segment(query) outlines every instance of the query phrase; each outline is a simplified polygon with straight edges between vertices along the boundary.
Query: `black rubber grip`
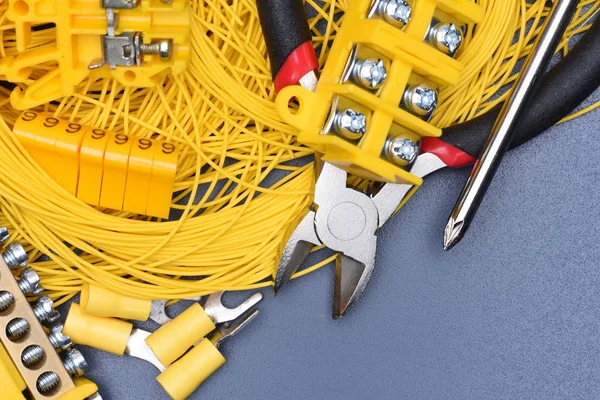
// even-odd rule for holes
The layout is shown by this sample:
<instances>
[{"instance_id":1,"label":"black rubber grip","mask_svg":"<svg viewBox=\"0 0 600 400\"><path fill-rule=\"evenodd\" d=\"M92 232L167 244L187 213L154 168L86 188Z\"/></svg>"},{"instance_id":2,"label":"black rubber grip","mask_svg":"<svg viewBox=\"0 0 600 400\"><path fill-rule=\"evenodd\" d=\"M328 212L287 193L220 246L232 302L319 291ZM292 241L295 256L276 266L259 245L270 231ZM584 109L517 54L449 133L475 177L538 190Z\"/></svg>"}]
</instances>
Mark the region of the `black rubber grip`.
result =
<instances>
[{"instance_id":1,"label":"black rubber grip","mask_svg":"<svg viewBox=\"0 0 600 400\"><path fill-rule=\"evenodd\" d=\"M569 53L553 68L545 74L537 91L518 124L516 133L510 149L515 148L539 135L567 116L595 91L600 85L600 18L593 25ZM500 112L502 103L488 112L467 122L448 127L443 130L443 140L477 158Z\"/></svg>"},{"instance_id":2,"label":"black rubber grip","mask_svg":"<svg viewBox=\"0 0 600 400\"><path fill-rule=\"evenodd\" d=\"M302 44L312 39L304 5L302 0L256 0L261 25L266 43L270 61L273 78L275 78L288 57L292 52Z\"/></svg>"}]
</instances>

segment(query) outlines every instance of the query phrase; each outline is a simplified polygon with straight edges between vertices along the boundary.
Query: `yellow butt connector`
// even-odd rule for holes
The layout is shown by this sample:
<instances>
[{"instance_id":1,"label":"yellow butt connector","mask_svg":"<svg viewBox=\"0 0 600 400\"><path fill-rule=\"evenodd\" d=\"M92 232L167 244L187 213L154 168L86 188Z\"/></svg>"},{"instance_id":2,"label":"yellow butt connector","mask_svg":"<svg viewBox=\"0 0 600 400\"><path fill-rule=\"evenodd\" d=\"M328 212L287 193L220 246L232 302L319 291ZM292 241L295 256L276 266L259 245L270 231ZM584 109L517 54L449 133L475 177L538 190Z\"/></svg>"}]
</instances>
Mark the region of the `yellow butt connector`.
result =
<instances>
[{"instance_id":1,"label":"yellow butt connector","mask_svg":"<svg viewBox=\"0 0 600 400\"><path fill-rule=\"evenodd\" d=\"M64 326L63 333L71 338L73 343L85 345L118 355L123 355L125 351L133 326L131 323L113 318L97 317L83 313L79 304L72 303L66 320Z\"/></svg>"},{"instance_id":2,"label":"yellow butt connector","mask_svg":"<svg viewBox=\"0 0 600 400\"><path fill-rule=\"evenodd\" d=\"M87 314L99 317L115 317L123 319L127 319L145 321L149 318L152 306L152 301L135 298L116 293L101 287L84 283L81 288L80 303L81 310Z\"/></svg>"},{"instance_id":3,"label":"yellow butt connector","mask_svg":"<svg viewBox=\"0 0 600 400\"><path fill-rule=\"evenodd\" d=\"M483 8L470 0L408 0L397 12L384 0L354 0L348 4L341 29L338 31L314 93L300 86L289 86L280 91L276 100L276 110L282 119L299 130L298 141L323 154L322 159L356 176L384 182L420 185L422 180L406 171L418 152L411 150L410 157L404 152L395 150L393 144L396 139L409 139L416 150L421 138L441 136L441 130L428 122L438 103L440 86L457 84L464 65L454 59L463 41L463 24L479 22L483 17Z\"/></svg>"}]
</instances>

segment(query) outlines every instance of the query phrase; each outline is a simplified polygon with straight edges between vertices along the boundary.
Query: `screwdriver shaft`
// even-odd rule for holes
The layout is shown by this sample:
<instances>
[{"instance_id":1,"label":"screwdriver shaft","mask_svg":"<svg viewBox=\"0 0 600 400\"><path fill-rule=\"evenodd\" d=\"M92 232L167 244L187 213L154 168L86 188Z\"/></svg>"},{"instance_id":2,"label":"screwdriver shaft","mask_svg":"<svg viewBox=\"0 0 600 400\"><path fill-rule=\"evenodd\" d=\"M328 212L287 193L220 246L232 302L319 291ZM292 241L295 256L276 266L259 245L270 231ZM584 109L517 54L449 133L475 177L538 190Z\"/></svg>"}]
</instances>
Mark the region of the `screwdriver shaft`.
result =
<instances>
[{"instance_id":1,"label":"screwdriver shaft","mask_svg":"<svg viewBox=\"0 0 600 400\"><path fill-rule=\"evenodd\" d=\"M496 171L514 136L516 125L523 112L528 105L539 83L541 77L547 68L566 29L577 8L578 0L559 0L554 2L553 8L546 20L544 27L524 65L522 72L509 99L505 104L462 191L452 212L444 231L444 249L449 250L460 241L468 229L484 197Z\"/></svg>"}]
</instances>

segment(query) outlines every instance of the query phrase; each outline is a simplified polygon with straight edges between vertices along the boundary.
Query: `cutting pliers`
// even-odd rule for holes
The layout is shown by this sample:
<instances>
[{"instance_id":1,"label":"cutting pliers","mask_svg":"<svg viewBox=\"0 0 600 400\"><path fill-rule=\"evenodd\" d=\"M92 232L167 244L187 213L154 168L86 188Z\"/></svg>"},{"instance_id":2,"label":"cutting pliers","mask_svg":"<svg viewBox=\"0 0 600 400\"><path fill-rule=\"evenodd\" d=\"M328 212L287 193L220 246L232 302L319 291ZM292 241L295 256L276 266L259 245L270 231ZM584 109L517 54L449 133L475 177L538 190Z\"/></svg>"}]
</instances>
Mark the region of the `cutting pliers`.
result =
<instances>
[{"instance_id":1,"label":"cutting pliers","mask_svg":"<svg viewBox=\"0 0 600 400\"><path fill-rule=\"evenodd\" d=\"M414 192L411 184L384 184L376 193L365 193L346 186L347 173L328 163L323 163L321 172L316 182L314 201L289 238L280 258L274 285L276 294L302 264L307 255L314 246L325 246L339 253L336 263L333 312L333 318L340 318L363 292L374 268L377 238L377 231ZM536 137L566 116L600 86L600 22L596 22L585 36L566 57L545 76L531 105L521 120L511 149ZM423 138L420 154L410 168L411 173L422 178L444 167L459 168L472 164L483 146L501 108L501 104L485 114L468 122L444 129L442 138ZM288 1L278 0L257 0L270 56L276 58L278 53L269 37L278 37L277 30L283 26L298 25L305 16L301 0ZM288 7L292 2L297 4L292 8L301 10L288 17L296 22L286 24L281 21L276 25L271 24L264 7L266 3ZM290 79L287 84L304 84L300 79ZM303 70L315 68L311 64ZM278 70L273 70L276 80ZM285 29L278 32L285 36Z\"/></svg>"}]
</instances>

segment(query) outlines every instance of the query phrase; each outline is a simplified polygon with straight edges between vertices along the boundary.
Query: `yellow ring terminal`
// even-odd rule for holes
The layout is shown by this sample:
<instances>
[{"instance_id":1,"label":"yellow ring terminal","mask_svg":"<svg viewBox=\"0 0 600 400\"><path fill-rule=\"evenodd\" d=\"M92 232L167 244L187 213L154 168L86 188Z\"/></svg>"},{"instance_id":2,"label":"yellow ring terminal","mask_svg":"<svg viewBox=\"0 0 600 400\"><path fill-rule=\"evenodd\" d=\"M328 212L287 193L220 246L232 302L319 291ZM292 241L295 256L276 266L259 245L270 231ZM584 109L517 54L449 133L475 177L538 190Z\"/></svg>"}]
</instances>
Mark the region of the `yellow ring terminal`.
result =
<instances>
[{"instance_id":1,"label":"yellow ring terminal","mask_svg":"<svg viewBox=\"0 0 600 400\"><path fill-rule=\"evenodd\" d=\"M112 317L135 320L146 321L149 317L153 301L135 298L116 293L101 287L84 283L81 288L80 305L81 310L87 314L99 317Z\"/></svg>"},{"instance_id":2,"label":"yellow ring terminal","mask_svg":"<svg viewBox=\"0 0 600 400\"><path fill-rule=\"evenodd\" d=\"M204 339L183 357L174 363L158 376L157 380L170 397L175 400L182 400L186 398L200 385L227 361L211 341Z\"/></svg>"},{"instance_id":3,"label":"yellow ring terminal","mask_svg":"<svg viewBox=\"0 0 600 400\"><path fill-rule=\"evenodd\" d=\"M71 338L74 343L85 345L118 355L123 355L126 348L129 337L133 328L132 324L128 322L113 318L97 317L83 313L79 304L72 303L66 320L64 326L63 333Z\"/></svg>"},{"instance_id":4,"label":"yellow ring terminal","mask_svg":"<svg viewBox=\"0 0 600 400\"><path fill-rule=\"evenodd\" d=\"M215 329L215 325L212 320L198 303L194 304L174 319L163 326L146 338L146 342L156 356L165 366L169 365L180 357L194 345L210 332Z\"/></svg>"}]
</instances>

